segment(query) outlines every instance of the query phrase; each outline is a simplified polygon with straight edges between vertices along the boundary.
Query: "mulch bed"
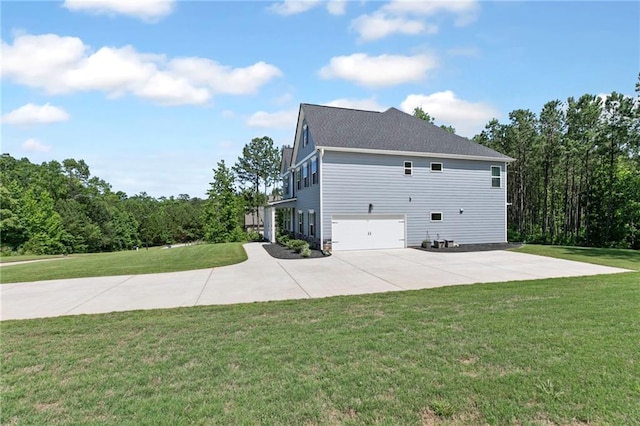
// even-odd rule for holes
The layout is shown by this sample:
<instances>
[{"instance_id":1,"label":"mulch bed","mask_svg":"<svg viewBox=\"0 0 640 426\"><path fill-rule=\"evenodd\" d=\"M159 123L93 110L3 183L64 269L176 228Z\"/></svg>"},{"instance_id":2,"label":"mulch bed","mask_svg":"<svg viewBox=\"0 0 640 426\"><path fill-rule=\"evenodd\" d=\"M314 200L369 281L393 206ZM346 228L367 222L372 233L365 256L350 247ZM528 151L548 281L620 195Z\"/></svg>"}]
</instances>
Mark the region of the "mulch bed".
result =
<instances>
[{"instance_id":1,"label":"mulch bed","mask_svg":"<svg viewBox=\"0 0 640 426\"><path fill-rule=\"evenodd\" d=\"M416 249L424 251L437 252L470 252L483 251L504 250L522 247L522 243L489 243L487 244L462 244L458 247L435 248L431 247L432 248L413 247Z\"/></svg>"},{"instance_id":2,"label":"mulch bed","mask_svg":"<svg viewBox=\"0 0 640 426\"><path fill-rule=\"evenodd\" d=\"M505 250L521 247L522 243L492 243L488 244L462 244L458 247L436 248L411 247L418 250L434 252L473 252L482 251ZM305 259L298 253L279 244L264 244L263 246L269 255L275 258L282 259ZM308 258L320 258L325 257L320 250L311 249L311 256Z\"/></svg>"},{"instance_id":3,"label":"mulch bed","mask_svg":"<svg viewBox=\"0 0 640 426\"><path fill-rule=\"evenodd\" d=\"M266 251L270 255L275 258L282 259L306 259L299 254L292 250L288 248L276 243L277 244L264 244L263 246ZM311 254L309 258L320 258L325 257L320 250L311 249Z\"/></svg>"}]
</instances>

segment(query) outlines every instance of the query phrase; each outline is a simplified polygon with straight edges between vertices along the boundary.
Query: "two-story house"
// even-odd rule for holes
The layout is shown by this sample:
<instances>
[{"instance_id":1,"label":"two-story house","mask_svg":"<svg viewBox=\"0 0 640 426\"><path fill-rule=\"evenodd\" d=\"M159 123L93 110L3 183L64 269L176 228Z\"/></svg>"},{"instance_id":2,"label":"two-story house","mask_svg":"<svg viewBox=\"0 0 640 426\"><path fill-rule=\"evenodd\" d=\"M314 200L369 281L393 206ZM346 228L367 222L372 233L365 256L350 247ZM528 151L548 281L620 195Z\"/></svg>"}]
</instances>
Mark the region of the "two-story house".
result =
<instances>
[{"instance_id":1,"label":"two-story house","mask_svg":"<svg viewBox=\"0 0 640 426\"><path fill-rule=\"evenodd\" d=\"M281 170L283 199L270 205L265 214L265 236L274 240L275 208L283 211L281 228L309 241L316 247L329 247L334 250L400 248L420 245L425 240L452 240L462 244L507 242L506 201L507 165L514 159L394 108L378 112L305 104L301 104L293 147L283 147Z\"/></svg>"}]
</instances>

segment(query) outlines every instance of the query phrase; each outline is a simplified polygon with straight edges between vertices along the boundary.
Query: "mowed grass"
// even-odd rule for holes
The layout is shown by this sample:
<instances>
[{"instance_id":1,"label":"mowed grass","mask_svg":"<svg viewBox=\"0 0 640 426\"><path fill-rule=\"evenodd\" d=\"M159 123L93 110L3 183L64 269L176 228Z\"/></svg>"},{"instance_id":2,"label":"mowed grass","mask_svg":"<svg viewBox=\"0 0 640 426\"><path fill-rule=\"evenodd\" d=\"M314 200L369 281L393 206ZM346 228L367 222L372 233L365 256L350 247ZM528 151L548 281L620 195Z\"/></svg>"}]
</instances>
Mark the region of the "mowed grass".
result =
<instances>
[{"instance_id":1,"label":"mowed grass","mask_svg":"<svg viewBox=\"0 0 640 426\"><path fill-rule=\"evenodd\" d=\"M513 250L519 252L537 255L547 256L576 261L584 262L633 270L640 270L640 250L616 249L575 247L567 246L531 245L525 245Z\"/></svg>"},{"instance_id":2,"label":"mowed grass","mask_svg":"<svg viewBox=\"0 0 640 426\"><path fill-rule=\"evenodd\" d=\"M549 425L553 424L630 425L640 422L640 363L637 356L640 337L640 271L613 275L446 287L436 289L322 299L173 309L2 322L2 401L1 424L363 424L451 424L455 425L496 424ZM638 270L640 266L632 260L629 265Z\"/></svg>"},{"instance_id":3,"label":"mowed grass","mask_svg":"<svg viewBox=\"0 0 640 426\"><path fill-rule=\"evenodd\" d=\"M88 254L75 255L60 259L19 265L10 265L2 267L0 271L0 283L7 283L88 277L143 274L192 270L209 268L238 263L248 259L241 243L227 244L202 244L190 246L176 247L169 249L154 248L149 250L141 249L137 251L123 251L110 253Z\"/></svg>"}]
</instances>

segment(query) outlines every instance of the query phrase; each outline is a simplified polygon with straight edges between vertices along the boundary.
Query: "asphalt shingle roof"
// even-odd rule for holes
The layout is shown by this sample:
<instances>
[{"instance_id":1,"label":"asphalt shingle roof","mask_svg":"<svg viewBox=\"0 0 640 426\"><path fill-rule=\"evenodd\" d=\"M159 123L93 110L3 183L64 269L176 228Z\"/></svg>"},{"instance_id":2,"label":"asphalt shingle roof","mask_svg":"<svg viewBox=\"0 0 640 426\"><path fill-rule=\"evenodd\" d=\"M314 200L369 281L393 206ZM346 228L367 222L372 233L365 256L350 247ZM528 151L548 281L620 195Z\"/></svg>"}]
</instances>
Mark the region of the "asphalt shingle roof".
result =
<instances>
[{"instance_id":1,"label":"asphalt shingle roof","mask_svg":"<svg viewBox=\"0 0 640 426\"><path fill-rule=\"evenodd\" d=\"M394 108L390 108L383 112L377 112L307 104L301 104L313 140L316 146L340 148L365 149L472 156L489 157L509 161L510 157L460 136L451 133L437 126Z\"/></svg>"},{"instance_id":2,"label":"asphalt shingle roof","mask_svg":"<svg viewBox=\"0 0 640 426\"><path fill-rule=\"evenodd\" d=\"M284 146L282 149L282 154L281 173L284 173L291 165L293 154L293 148L288 146Z\"/></svg>"}]
</instances>

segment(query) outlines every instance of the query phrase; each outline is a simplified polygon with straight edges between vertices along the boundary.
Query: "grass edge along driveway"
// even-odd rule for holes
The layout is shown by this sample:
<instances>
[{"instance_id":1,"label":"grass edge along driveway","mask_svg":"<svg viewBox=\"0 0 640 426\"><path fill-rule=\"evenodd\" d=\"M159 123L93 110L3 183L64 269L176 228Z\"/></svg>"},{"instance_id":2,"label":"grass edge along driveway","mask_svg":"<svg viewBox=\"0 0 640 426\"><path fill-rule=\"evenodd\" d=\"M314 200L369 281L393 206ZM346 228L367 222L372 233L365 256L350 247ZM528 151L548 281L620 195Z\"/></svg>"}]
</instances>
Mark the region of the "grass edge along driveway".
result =
<instances>
[{"instance_id":1,"label":"grass edge along driveway","mask_svg":"<svg viewBox=\"0 0 640 426\"><path fill-rule=\"evenodd\" d=\"M247 259L247 255L241 243L226 243L224 244L202 244L165 249L159 248L92 254L78 254L70 256L64 260L58 260L17 265L13 265L0 269L0 283L28 282L46 280L107 276L144 274L185 271L199 269L204 269L240 263Z\"/></svg>"},{"instance_id":2,"label":"grass edge along driveway","mask_svg":"<svg viewBox=\"0 0 640 426\"><path fill-rule=\"evenodd\" d=\"M637 349L640 321L636 308L640 305L640 271L620 274L488 284L334 298L130 312L3 322L2 327L2 375L0 424L57 424L80 423L123 424L454 424L636 424L640 418ZM628 265L639 271L640 262Z\"/></svg>"}]
</instances>

